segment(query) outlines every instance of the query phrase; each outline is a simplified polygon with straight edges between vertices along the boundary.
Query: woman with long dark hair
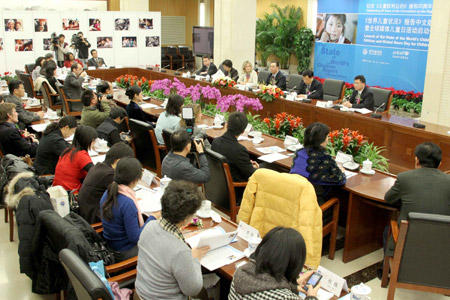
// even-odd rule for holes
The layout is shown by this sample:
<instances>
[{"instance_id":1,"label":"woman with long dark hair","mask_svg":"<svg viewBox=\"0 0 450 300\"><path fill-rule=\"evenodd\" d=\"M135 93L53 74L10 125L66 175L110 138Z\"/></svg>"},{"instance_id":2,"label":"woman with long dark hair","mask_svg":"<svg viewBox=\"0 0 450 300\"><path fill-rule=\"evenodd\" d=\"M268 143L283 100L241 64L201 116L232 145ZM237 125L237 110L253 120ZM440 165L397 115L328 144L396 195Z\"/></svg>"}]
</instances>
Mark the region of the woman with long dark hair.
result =
<instances>
[{"instance_id":1,"label":"woman with long dark hair","mask_svg":"<svg viewBox=\"0 0 450 300\"><path fill-rule=\"evenodd\" d=\"M57 163L62 152L71 145L65 140L65 139L74 134L77 126L77 121L75 117L71 116L65 116L57 122L49 124L44 131L37 150L36 158L33 165L39 175L50 174L54 174Z\"/></svg>"},{"instance_id":2,"label":"woman with long dark hair","mask_svg":"<svg viewBox=\"0 0 450 300\"><path fill-rule=\"evenodd\" d=\"M29 72L32 72L32 74L31 74L33 82L39 77L40 77L40 72L43 65L45 61L45 58L41 56L37 58L35 62L35 66L33 70Z\"/></svg>"},{"instance_id":3,"label":"woman with long dark hair","mask_svg":"<svg viewBox=\"0 0 450 300\"><path fill-rule=\"evenodd\" d=\"M276 227L269 231L258 246L254 254L252 254L248 263L236 270L232 283L228 300L277 299L300 299L299 292L306 294L305 300L318 300L316 296L320 287L320 283L314 288L309 284L308 291L304 291L304 287L313 272L308 272L300 276L303 267L306 259L306 244L301 234L292 228Z\"/></svg>"},{"instance_id":4,"label":"woman with long dark hair","mask_svg":"<svg viewBox=\"0 0 450 300\"><path fill-rule=\"evenodd\" d=\"M134 190L133 190L141 178L142 174L142 165L136 158L130 157L125 157L120 159L116 166L114 174L114 181L109 185L108 189L103 195L100 201L100 211L103 227L103 236L111 248L116 251L116 258L121 261L138 255L137 243L140 235L145 225ZM147 219L147 222L154 220L160 215L154 214Z\"/></svg>"},{"instance_id":5,"label":"woman with long dark hair","mask_svg":"<svg viewBox=\"0 0 450 300\"><path fill-rule=\"evenodd\" d=\"M143 122L151 122L151 120L150 116L143 112L143 111L139 105L139 103L143 103L143 95L142 90L140 87L136 86L131 86L126 90L125 95L127 95L130 100L129 104L126 107L126 111L129 119L134 119L139 120Z\"/></svg>"},{"instance_id":6,"label":"woman with long dark hair","mask_svg":"<svg viewBox=\"0 0 450 300\"><path fill-rule=\"evenodd\" d=\"M92 147L97 137L97 132L92 127L80 125L76 129L72 145L63 151L56 166L53 186L61 185L66 191L78 190L81 188L82 180L86 177L87 173L93 164L88 152Z\"/></svg>"}]
</instances>

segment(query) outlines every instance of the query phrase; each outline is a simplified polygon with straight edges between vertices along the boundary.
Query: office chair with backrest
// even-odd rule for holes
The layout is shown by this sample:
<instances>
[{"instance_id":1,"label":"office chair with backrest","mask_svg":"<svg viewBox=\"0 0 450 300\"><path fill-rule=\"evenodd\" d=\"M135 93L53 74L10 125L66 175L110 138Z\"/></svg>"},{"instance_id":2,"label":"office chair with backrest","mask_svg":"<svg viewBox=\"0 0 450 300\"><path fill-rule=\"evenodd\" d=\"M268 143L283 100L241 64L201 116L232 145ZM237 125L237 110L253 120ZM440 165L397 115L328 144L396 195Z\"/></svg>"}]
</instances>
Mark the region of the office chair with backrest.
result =
<instances>
[{"instance_id":1,"label":"office chair with backrest","mask_svg":"<svg viewBox=\"0 0 450 300\"><path fill-rule=\"evenodd\" d=\"M43 83L42 81L41 89L43 97L44 102L44 106L54 111L61 110L63 106L59 100L59 104L58 102L59 98L59 94L52 94L49 87L48 83L44 81Z\"/></svg>"},{"instance_id":2,"label":"office chair with backrest","mask_svg":"<svg viewBox=\"0 0 450 300\"><path fill-rule=\"evenodd\" d=\"M166 68L167 65L170 65L170 59L167 55L167 47L161 47L161 68Z\"/></svg>"},{"instance_id":3,"label":"office chair with backrest","mask_svg":"<svg viewBox=\"0 0 450 300\"><path fill-rule=\"evenodd\" d=\"M265 83L267 79L271 73L269 71L265 70L259 70L258 75L258 83L260 83L265 84Z\"/></svg>"},{"instance_id":4,"label":"office chair with backrest","mask_svg":"<svg viewBox=\"0 0 450 300\"><path fill-rule=\"evenodd\" d=\"M288 90L297 91L302 81L302 76L300 75L295 74L292 74L288 75L288 80L286 89Z\"/></svg>"},{"instance_id":5,"label":"office chair with backrest","mask_svg":"<svg viewBox=\"0 0 450 300\"><path fill-rule=\"evenodd\" d=\"M25 71L26 73L31 74L35 67L35 63L30 63L32 64L25 64Z\"/></svg>"},{"instance_id":6,"label":"office chair with backrest","mask_svg":"<svg viewBox=\"0 0 450 300\"><path fill-rule=\"evenodd\" d=\"M176 46L170 46L168 47L167 48L167 56L170 60L170 67L172 70L176 70L177 69L181 66L182 62L182 58L181 57L178 53L178 50Z\"/></svg>"},{"instance_id":7,"label":"office chair with backrest","mask_svg":"<svg viewBox=\"0 0 450 300\"><path fill-rule=\"evenodd\" d=\"M77 116L81 116L83 105L82 107L82 103L80 99L71 99L67 98L65 91L64 86L60 85L57 85L58 93L62 102L62 107L64 115Z\"/></svg>"},{"instance_id":8,"label":"office chair with backrest","mask_svg":"<svg viewBox=\"0 0 450 300\"><path fill-rule=\"evenodd\" d=\"M385 257L385 261L384 268L391 266L391 274L387 300L394 300L396 288L400 288L441 294L446 295L450 295L450 247L449 239L450 235L450 216L409 212L408 217L408 221L402 221L399 229L395 221L391 221L392 236L396 245L394 257ZM383 275L382 282L387 283L387 272Z\"/></svg>"},{"instance_id":9,"label":"office chair with backrest","mask_svg":"<svg viewBox=\"0 0 450 300\"><path fill-rule=\"evenodd\" d=\"M171 151L171 143L170 138L174 131L170 129L163 129L162 131L162 135L166 149L167 153Z\"/></svg>"},{"instance_id":10,"label":"office chair with backrest","mask_svg":"<svg viewBox=\"0 0 450 300\"><path fill-rule=\"evenodd\" d=\"M144 168L146 168L158 174L156 175L161 178L161 166L162 160L166 152L166 147L162 145L158 145L155 133L152 126L148 123L139 120L133 119L129 119L129 125L133 141L135 153L136 158L140 161Z\"/></svg>"},{"instance_id":11,"label":"office chair with backrest","mask_svg":"<svg viewBox=\"0 0 450 300\"><path fill-rule=\"evenodd\" d=\"M42 95L38 95L36 91L34 91L34 86L31 74L29 74L21 72L18 77L20 78L20 80L24 82L25 93L26 92L28 96L29 97L33 97L37 99L43 99Z\"/></svg>"},{"instance_id":12,"label":"office chair with backrest","mask_svg":"<svg viewBox=\"0 0 450 300\"><path fill-rule=\"evenodd\" d=\"M205 148L205 154L208 161L208 165L211 177L209 181L204 184L206 198L212 202L214 206L229 216L233 222L236 222L236 216L239 210L239 206L237 206L235 188L238 187L245 187L248 182L233 182L228 163L225 157L222 155L209 149Z\"/></svg>"},{"instance_id":13,"label":"office chair with backrest","mask_svg":"<svg viewBox=\"0 0 450 300\"><path fill-rule=\"evenodd\" d=\"M182 66L185 70L185 71L189 70L189 66L190 64L195 71L195 58L192 53L187 46L179 46L178 48L180 56L181 56L182 60Z\"/></svg>"},{"instance_id":14,"label":"office chair with backrest","mask_svg":"<svg viewBox=\"0 0 450 300\"><path fill-rule=\"evenodd\" d=\"M338 100L343 99L345 91L345 82L341 80L330 79L326 78L323 84L323 100L330 101L334 101Z\"/></svg>"},{"instance_id":15,"label":"office chair with backrest","mask_svg":"<svg viewBox=\"0 0 450 300\"><path fill-rule=\"evenodd\" d=\"M378 109L378 112L389 112L393 96L392 91L384 89L372 87L369 89L372 91L374 98L374 106L375 110ZM383 103L385 103L383 107L379 108Z\"/></svg>"}]
</instances>

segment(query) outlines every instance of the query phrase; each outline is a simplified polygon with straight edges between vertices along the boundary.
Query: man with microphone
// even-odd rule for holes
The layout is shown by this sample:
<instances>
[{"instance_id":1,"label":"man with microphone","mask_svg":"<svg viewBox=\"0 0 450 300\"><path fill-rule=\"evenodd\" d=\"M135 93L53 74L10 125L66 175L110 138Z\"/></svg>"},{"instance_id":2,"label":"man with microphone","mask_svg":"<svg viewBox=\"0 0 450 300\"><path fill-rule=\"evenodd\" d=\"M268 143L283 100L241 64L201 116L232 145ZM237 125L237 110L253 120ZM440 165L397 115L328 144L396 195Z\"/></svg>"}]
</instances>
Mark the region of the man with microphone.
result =
<instances>
[{"instance_id":1,"label":"man with microphone","mask_svg":"<svg viewBox=\"0 0 450 300\"><path fill-rule=\"evenodd\" d=\"M211 76L217 72L217 67L211 62L210 57L205 55L202 59L203 65L203 67L198 71L195 73L198 75L204 76L209 75Z\"/></svg>"},{"instance_id":2,"label":"man with microphone","mask_svg":"<svg viewBox=\"0 0 450 300\"><path fill-rule=\"evenodd\" d=\"M316 79L314 79L313 75L313 71L309 70L305 70L302 74L302 81L299 86L297 93L299 95L304 96L301 98L313 99L322 100L323 98L323 88L321 83Z\"/></svg>"},{"instance_id":3,"label":"man with microphone","mask_svg":"<svg viewBox=\"0 0 450 300\"><path fill-rule=\"evenodd\" d=\"M373 94L370 89L366 85L366 78L362 75L357 75L354 79L354 90L349 100L349 101L343 103L343 106L350 108L364 108L368 109L372 111L374 110L374 98Z\"/></svg>"}]
</instances>

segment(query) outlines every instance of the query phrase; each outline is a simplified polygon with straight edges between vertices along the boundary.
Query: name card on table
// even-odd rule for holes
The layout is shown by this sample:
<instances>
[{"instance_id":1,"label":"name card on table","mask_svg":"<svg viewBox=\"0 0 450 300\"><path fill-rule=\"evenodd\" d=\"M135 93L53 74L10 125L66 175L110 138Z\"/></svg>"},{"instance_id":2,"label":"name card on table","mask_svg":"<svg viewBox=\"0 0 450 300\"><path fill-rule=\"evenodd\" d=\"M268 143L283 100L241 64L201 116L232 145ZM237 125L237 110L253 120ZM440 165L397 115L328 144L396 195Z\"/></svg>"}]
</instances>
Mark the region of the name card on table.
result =
<instances>
[{"instance_id":1,"label":"name card on table","mask_svg":"<svg viewBox=\"0 0 450 300\"><path fill-rule=\"evenodd\" d=\"M244 131L244 133L248 135L252 130L252 125L250 124L249 123Z\"/></svg>"},{"instance_id":2,"label":"name card on table","mask_svg":"<svg viewBox=\"0 0 450 300\"><path fill-rule=\"evenodd\" d=\"M293 93L289 93L285 95L285 99L287 100L294 101L297 95L294 91Z\"/></svg>"},{"instance_id":3,"label":"name card on table","mask_svg":"<svg viewBox=\"0 0 450 300\"><path fill-rule=\"evenodd\" d=\"M90 66L89 65L88 70L96 70L96 67L94 66Z\"/></svg>"},{"instance_id":4,"label":"name card on table","mask_svg":"<svg viewBox=\"0 0 450 300\"><path fill-rule=\"evenodd\" d=\"M238 237L239 237L248 242L249 242L250 238L259 237L260 237L260 234L258 230L249 225L242 221L239 222L238 231Z\"/></svg>"},{"instance_id":5,"label":"name card on table","mask_svg":"<svg viewBox=\"0 0 450 300\"><path fill-rule=\"evenodd\" d=\"M342 163L342 164L346 162L353 162L353 159L352 155L343 153L342 151L338 151L335 158L336 163Z\"/></svg>"},{"instance_id":6,"label":"name card on table","mask_svg":"<svg viewBox=\"0 0 450 300\"><path fill-rule=\"evenodd\" d=\"M316 104L317 108L318 107L326 108L327 106L327 102L325 101L317 101Z\"/></svg>"},{"instance_id":7,"label":"name card on table","mask_svg":"<svg viewBox=\"0 0 450 300\"><path fill-rule=\"evenodd\" d=\"M123 65L117 65L114 67L118 69L123 68Z\"/></svg>"},{"instance_id":8,"label":"name card on table","mask_svg":"<svg viewBox=\"0 0 450 300\"><path fill-rule=\"evenodd\" d=\"M155 181L154 176L151 172L145 169L141 178L142 181L146 183L146 184L150 186L152 183L153 182Z\"/></svg>"},{"instance_id":9,"label":"name card on table","mask_svg":"<svg viewBox=\"0 0 450 300\"><path fill-rule=\"evenodd\" d=\"M339 297L341 293L342 290L349 292L348 286L346 280L325 268L321 267L320 265L317 271L317 272L321 274L323 277L321 281L321 288L322 288L332 293L336 296Z\"/></svg>"},{"instance_id":10,"label":"name card on table","mask_svg":"<svg viewBox=\"0 0 450 300\"><path fill-rule=\"evenodd\" d=\"M223 115L217 114L216 114L214 118L214 124L221 124L225 123L225 117Z\"/></svg>"},{"instance_id":11,"label":"name card on table","mask_svg":"<svg viewBox=\"0 0 450 300\"><path fill-rule=\"evenodd\" d=\"M292 136L287 135L285 138L284 143L285 149L294 152L299 149L303 148L303 147L302 143L301 145L298 139Z\"/></svg>"}]
</instances>

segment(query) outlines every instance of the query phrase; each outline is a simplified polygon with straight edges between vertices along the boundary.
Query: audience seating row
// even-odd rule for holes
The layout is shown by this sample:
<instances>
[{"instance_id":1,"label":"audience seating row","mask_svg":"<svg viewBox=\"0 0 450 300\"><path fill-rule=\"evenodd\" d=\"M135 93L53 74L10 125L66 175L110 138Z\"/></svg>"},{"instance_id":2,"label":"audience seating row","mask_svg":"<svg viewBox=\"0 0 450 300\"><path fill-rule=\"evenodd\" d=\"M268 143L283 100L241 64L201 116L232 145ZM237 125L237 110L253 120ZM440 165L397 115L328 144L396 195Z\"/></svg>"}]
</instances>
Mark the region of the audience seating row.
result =
<instances>
[{"instance_id":1,"label":"audience seating row","mask_svg":"<svg viewBox=\"0 0 450 300\"><path fill-rule=\"evenodd\" d=\"M161 47L161 67L164 68L167 66L170 66L170 69L175 70L181 68L188 70L191 68L195 69L195 58L191 50L186 46L169 46L167 47Z\"/></svg>"}]
</instances>

